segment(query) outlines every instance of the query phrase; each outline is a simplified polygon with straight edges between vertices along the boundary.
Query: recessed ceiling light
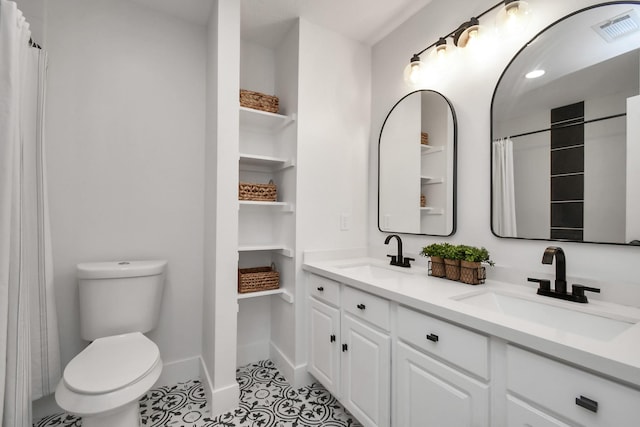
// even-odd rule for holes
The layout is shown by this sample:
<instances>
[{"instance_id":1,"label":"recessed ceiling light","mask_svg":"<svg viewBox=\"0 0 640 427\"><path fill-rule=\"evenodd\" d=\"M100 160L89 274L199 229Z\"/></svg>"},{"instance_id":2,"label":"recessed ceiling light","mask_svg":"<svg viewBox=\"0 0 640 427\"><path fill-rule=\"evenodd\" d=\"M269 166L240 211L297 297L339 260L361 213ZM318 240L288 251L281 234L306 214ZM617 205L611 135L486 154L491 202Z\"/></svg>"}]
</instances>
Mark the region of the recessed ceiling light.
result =
<instances>
[{"instance_id":1,"label":"recessed ceiling light","mask_svg":"<svg viewBox=\"0 0 640 427\"><path fill-rule=\"evenodd\" d=\"M526 74L525 77L528 79L533 79L538 78L544 75L545 74L545 70L539 69L535 70L534 70Z\"/></svg>"}]
</instances>

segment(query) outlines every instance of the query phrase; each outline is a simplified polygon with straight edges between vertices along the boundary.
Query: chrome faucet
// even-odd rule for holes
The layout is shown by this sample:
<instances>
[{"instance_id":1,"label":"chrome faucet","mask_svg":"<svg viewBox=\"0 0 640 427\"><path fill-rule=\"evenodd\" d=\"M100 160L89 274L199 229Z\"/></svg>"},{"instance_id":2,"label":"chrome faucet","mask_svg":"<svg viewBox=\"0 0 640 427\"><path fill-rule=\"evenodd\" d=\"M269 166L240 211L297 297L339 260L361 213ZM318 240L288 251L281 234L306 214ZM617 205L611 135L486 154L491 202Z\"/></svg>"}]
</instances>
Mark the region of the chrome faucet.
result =
<instances>
[{"instance_id":1,"label":"chrome faucet","mask_svg":"<svg viewBox=\"0 0 640 427\"><path fill-rule=\"evenodd\" d=\"M386 255L391 258L390 265L398 266L407 268L411 267L410 261L415 261L415 258L403 257L402 250L402 241L399 235L390 235L386 238L384 243L388 245L392 238L396 237L397 243L397 248L398 250L397 255Z\"/></svg>"},{"instance_id":2,"label":"chrome faucet","mask_svg":"<svg viewBox=\"0 0 640 427\"><path fill-rule=\"evenodd\" d=\"M528 278L527 280L531 282L536 282L540 284L537 294L570 301L582 303L587 303L588 299L584 294L585 291L589 291L599 293L601 289L576 284L572 285L572 292L567 294L566 269L566 260L564 252L561 247L547 247L544 252L542 259L543 264L551 265L555 256L556 264L556 277L554 283L554 289L551 289L550 280L544 279Z\"/></svg>"}]
</instances>

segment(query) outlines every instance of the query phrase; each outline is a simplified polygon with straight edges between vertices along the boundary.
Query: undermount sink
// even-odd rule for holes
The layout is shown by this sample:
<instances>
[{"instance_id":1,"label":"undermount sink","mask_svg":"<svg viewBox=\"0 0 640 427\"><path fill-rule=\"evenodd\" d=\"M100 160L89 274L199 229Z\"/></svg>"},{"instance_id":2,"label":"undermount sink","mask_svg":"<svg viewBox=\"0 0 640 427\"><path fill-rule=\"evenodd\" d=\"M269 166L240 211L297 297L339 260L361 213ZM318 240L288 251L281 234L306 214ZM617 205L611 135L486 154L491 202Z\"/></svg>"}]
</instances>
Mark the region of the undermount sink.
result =
<instances>
[{"instance_id":1,"label":"undermount sink","mask_svg":"<svg viewBox=\"0 0 640 427\"><path fill-rule=\"evenodd\" d=\"M364 278L365 279L373 279L377 280L386 279L398 279L400 275L405 275L410 273L394 269L379 266L367 263L363 263L361 264L356 264L340 266L338 268L345 273Z\"/></svg>"},{"instance_id":2,"label":"undermount sink","mask_svg":"<svg viewBox=\"0 0 640 427\"><path fill-rule=\"evenodd\" d=\"M485 291L480 293L454 298L462 303L469 304L479 308L499 313L563 331L603 341L609 341L638 322L636 320L587 312L577 310L563 304L576 304L570 303L551 304L544 301L538 301L495 291ZM531 296L535 298L546 298L541 296Z\"/></svg>"}]
</instances>

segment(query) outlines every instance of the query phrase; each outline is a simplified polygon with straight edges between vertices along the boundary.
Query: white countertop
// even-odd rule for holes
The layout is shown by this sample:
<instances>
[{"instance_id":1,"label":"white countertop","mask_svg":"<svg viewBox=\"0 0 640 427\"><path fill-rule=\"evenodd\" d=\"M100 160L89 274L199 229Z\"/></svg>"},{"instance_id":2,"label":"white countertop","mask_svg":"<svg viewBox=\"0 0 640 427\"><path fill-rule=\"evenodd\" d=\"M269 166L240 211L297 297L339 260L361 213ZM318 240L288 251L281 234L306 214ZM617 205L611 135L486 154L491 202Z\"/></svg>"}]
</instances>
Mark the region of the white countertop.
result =
<instances>
[{"instance_id":1,"label":"white countertop","mask_svg":"<svg viewBox=\"0 0 640 427\"><path fill-rule=\"evenodd\" d=\"M553 305L615 318L625 318L640 321L640 309L601 301L591 301L587 304L564 301L536 295L533 287L487 280L485 284L476 286L429 276L425 267L404 268L389 266L386 261L370 258L351 258L336 260L304 261L304 270L342 283L489 335L494 336L615 379L640 389L640 323L635 324L610 340L606 341L583 336L472 305L456 299L472 294L493 290L527 298ZM351 272L344 267L365 264L377 266L397 272L397 278L376 278Z\"/></svg>"}]
</instances>

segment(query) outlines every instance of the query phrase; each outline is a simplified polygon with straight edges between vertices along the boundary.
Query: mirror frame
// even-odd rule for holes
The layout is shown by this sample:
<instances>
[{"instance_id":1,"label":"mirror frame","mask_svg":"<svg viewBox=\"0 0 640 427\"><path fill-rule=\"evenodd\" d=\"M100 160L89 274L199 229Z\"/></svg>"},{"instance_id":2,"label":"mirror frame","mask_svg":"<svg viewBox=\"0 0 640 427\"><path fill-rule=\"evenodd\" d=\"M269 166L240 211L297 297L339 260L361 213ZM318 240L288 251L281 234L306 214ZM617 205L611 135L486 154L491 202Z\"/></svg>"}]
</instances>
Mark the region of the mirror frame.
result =
<instances>
[{"instance_id":1,"label":"mirror frame","mask_svg":"<svg viewBox=\"0 0 640 427\"><path fill-rule=\"evenodd\" d=\"M561 242L611 245L624 246L628 247L633 245L621 242L612 242L584 241L564 239L500 236L495 232L493 224L494 211L493 206L494 195L493 182L493 161L492 144L495 137L494 132L494 104L497 91L500 84L509 68L518 57L521 54L525 51L529 44L549 29L574 16L587 11L597 8L612 5L619 5L623 4L636 5L640 6L640 1L628 0L622 0L618 1L611 1L599 3L585 7L570 13L558 19L547 26L540 31L523 45L513 57L502 72L497 82L491 99L490 120L490 139L489 143L490 157L490 172L489 176L490 194L490 228L493 235L502 239L507 239L533 241Z\"/></svg>"},{"instance_id":2,"label":"mirror frame","mask_svg":"<svg viewBox=\"0 0 640 427\"><path fill-rule=\"evenodd\" d=\"M457 118L455 110L450 100L442 94L434 90L426 89L418 89L405 95L395 103L386 116L381 128L378 140L378 146L377 195L377 227L380 232L385 233L404 234L409 235L426 236L449 237L456 233L457 225L457 139L458 129ZM413 94L427 92L435 94L444 100L447 104L451 113L453 122L453 161L452 176L453 181L452 225L452 231L448 234L436 234L414 233L398 231L382 230L380 226L380 187L381 183L380 170L380 150L384 128L390 116L397 106L406 98Z\"/></svg>"}]
</instances>

